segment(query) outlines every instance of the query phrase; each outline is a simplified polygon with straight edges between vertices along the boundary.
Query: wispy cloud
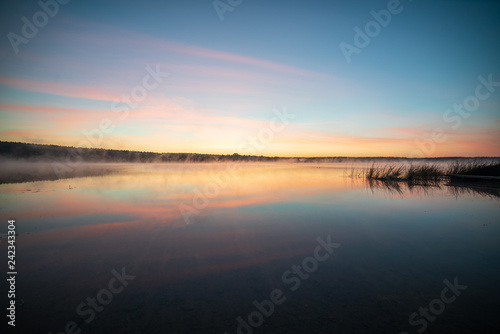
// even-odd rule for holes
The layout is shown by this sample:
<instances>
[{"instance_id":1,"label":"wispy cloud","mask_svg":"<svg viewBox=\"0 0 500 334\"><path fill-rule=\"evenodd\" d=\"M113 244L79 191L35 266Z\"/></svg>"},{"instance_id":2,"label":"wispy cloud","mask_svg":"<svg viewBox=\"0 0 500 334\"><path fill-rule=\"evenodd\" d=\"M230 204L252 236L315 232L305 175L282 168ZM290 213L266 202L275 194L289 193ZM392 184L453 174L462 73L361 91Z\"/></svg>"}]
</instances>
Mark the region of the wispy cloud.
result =
<instances>
[{"instance_id":1,"label":"wispy cloud","mask_svg":"<svg viewBox=\"0 0 500 334\"><path fill-rule=\"evenodd\" d=\"M74 85L66 83L58 83L49 81L31 80L16 78L0 77L0 84L9 86L10 87L22 90L69 97L107 101L113 101L118 100L119 96L103 89L90 86L78 85Z\"/></svg>"}]
</instances>

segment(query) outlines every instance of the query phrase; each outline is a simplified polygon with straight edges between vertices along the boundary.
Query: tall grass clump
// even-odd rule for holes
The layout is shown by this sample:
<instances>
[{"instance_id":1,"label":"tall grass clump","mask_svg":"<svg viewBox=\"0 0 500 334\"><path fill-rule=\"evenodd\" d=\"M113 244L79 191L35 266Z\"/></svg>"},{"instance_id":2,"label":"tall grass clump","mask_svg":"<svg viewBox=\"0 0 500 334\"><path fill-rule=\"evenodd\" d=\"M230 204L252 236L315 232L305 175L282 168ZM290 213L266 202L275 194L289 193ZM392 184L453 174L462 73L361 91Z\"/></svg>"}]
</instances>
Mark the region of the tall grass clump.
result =
<instances>
[{"instance_id":1,"label":"tall grass clump","mask_svg":"<svg viewBox=\"0 0 500 334\"><path fill-rule=\"evenodd\" d=\"M365 172L366 179L370 180L389 181L406 181L411 183L428 182L438 183L442 180L444 175L442 168L436 165L413 165L405 166L387 165L383 167L376 167L373 165Z\"/></svg>"},{"instance_id":2,"label":"tall grass clump","mask_svg":"<svg viewBox=\"0 0 500 334\"><path fill-rule=\"evenodd\" d=\"M403 174L404 170L404 166L387 165L383 167L375 167L373 164L365 173L367 179L396 179L400 178Z\"/></svg>"},{"instance_id":3,"label":"tall grass clump","mask_svg":"<svg viewBox=\"0 0 500 334\"><path fill-rule=\"evenodd\" d=\"M466 175L489 176L500 176L500 162L456 161L450 165L446 166L435 164L428 164L414 165L412 164L408 166L386 165L382 167L376 167L373 165L365 171L365 178L369 180L376 180L385 182L394 181L405 181L414 184L420 183L425 184L437 184L442 181L453 175Z\"/></svg>"},{"instance_id":4,"label":"tall grass clump","mask_svg":"<svg viewBox=\"0 0 500 334\"><path fill-rule=\"evenodd\" d=\"M490 176L500 176L500 162L480 162L476 161L470 162L465 162L457 161L447 168L446 175L467 175Z\"/></svg>"}]
</instances>

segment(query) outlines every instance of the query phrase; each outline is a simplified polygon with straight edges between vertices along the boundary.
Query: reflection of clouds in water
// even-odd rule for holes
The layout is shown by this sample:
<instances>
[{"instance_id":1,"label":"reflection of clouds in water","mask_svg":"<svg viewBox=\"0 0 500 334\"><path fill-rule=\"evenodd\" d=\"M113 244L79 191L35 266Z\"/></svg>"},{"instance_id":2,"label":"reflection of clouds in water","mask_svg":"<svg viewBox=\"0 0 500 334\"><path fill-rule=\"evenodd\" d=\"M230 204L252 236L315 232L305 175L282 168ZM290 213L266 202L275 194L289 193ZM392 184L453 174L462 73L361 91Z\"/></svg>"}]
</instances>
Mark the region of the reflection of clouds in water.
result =
<instances>
[{"instance_id":1,"label":"reflection of clouds in water","mask_svg":"<svg viewBox=\"0 0 500 334\"><path fill-rule=\"evenodd\" d=\"M350 303L345 317L352 316L352 310L361 312L367 308L363 289L368 286L379 295L389 296L393 292L392 300L405 305L410 298L405 298L407 286L414 286L428 294L427 282L443 278L441 263L447 263L446 270L461 268L473 273L480 259L485 265L480 274L495 270L494 264L498 256L498 233L494 233L498 206L490 200L470 200L474 194L462 193L455 199L446 185L431 187L373 184L371 189L363 180L345 178L344 165L302 164L246 164L211 200L207 207L193 224L184 225L176 204L192 201L192 190L213 181L212 174L225 169L225 164L153 164L149 165L129 165L113 175L31 183L0 185L0 194L4 196L0 212L18 219L22 237L24 298L30 306L26 311L33 323L46 329L58 322L63 323L74 315L74 306L109 282L110 269L125 267L138 277L132 290L112 304L117 320L138 312L146 305L150 307L154 319L162 319L165 314L172 314L171 326L176 326L175 320L185 314L185 307L195 317L203 316L200 312L213 313L222 300L219 316L233 320L230 310L243 315L249 303L271 287L279 286L284 271L314 252L316 236L332 234L343 244L344 253L335 266L323 265L307 285L300 311L313 308L312 313L327 316L341 313L345 303ZM324 309L325 300L335 308L337 298L344 299L340 310ZM470 228L480 224L482 233L469 240ZM378 309L379 299L371 299L370 310ZM130 323L135 325L144 319L139 318ZM466 252L468 257L456 257ZM392 311L398 315L399 306ZM405 319L404 311L399 317Z\"/></svg>"},{"instance_id":2,"label":"reflection of clouds in water","mask_svg":"<svg viewBox=\"0 0 500 334\"><path fill-rule=\"evenodd\" d=\"M106 224L113 221L142 221L145 227L150 225L162 228L182 228L187 227L178 208L182 204L193 206L193 191L213 182L213 175L225 170L227 164L196 164L174 163L170 164L129 164L117 165L117 172L106 176L76 178L63 180L1 185L0 192L7 194L4 207L0 212L8 210L11 215L24 220L23 228L27 230L67 227L72 224L85 225ZM347 207L355 206L360 191L367 190L373 196L403 197L408 199L407 206L422 197L456 197L487 196L498 198L498 190L462 187L452 187L442 183L427 185L418 185L402 182L366 181L362 178L350 178L346 173L346 164L336 164L244 163L242 168L232 173L230 180L215 195L208 198L206 207L191 221L198 224L215 215L230 214L261 207L282 208L292 203L310 206L342 202Z\"/></svg>"}]
</instances>

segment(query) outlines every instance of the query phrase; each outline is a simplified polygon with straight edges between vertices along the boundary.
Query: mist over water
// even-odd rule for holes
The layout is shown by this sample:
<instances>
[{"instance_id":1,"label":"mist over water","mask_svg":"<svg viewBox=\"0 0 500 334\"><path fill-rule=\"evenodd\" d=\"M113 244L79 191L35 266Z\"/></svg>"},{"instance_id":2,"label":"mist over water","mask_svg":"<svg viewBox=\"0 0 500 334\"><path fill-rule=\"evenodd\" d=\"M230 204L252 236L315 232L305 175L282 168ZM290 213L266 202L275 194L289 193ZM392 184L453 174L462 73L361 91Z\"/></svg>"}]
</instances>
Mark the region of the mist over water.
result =
<instances>
[{"instance_id":1,"label":"mist over water","mask_svg":"<svg viewBox=\"0 0 500 334\"><path fill-rule=\"evenodd\" d=\"M259 168L265 166L278 166L291 165L289 166L318 164L322 167L337 167L346 169L361 169L374 166L382 168L393 165L407 167L411 165L417 166L422 165L429 165L445 168L457 162L466 164L477 162L487 163L500 161L498 158L441 158L437 159L375 158L277 158L273 162L258 161L242 156L232 161L201 161L197 158L186 157L181 162L166 162L157 157L153 158L147 162L138 162L106 160L102 161L85 161L80 157L72 159L56 159L49 154L32 158L16 158L0 157L0 184L50 180L67 179L77 177L109 175L133 168L137 170L170 169L192 170L198 168L202 170L208 170L220 168L225 169L221 166L236 165L246 168L253 166Z\"/></svg>"}]
</instances>

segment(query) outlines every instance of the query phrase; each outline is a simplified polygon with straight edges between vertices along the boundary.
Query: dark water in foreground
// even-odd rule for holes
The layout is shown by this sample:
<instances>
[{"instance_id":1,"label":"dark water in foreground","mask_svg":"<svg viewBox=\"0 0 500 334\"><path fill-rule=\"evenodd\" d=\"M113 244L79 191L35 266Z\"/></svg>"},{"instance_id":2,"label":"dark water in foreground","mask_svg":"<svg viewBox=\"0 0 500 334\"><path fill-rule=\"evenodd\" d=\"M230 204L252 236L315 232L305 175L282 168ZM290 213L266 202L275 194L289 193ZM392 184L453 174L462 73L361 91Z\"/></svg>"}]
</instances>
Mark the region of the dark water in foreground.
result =
<instances>
[{"instance_id":1,"label":"dark water in foreground","mask_svg":"<svg viewBox=\"0 0 500 334\"><path fill-rule=\"evenodd\" d=\"M500 202L498 197L448 187L403 189L370 188L366 184L343 177L343 165L250 165L234 170L225 165L175 165L134 167L113 175L66 180L0 185L2 233L6 232L7 218L16 218L18 235L16 243L16 330L11 332L26 333L172 333L482 333L496 333L500 328L500 232ZM7 254L7 245L4 237L1 244L2 254ZM2 295L9 289L3 280Z\"/></svg>"}]
</instances>

